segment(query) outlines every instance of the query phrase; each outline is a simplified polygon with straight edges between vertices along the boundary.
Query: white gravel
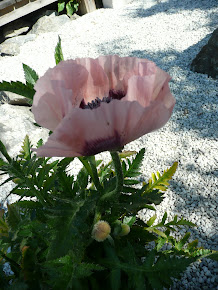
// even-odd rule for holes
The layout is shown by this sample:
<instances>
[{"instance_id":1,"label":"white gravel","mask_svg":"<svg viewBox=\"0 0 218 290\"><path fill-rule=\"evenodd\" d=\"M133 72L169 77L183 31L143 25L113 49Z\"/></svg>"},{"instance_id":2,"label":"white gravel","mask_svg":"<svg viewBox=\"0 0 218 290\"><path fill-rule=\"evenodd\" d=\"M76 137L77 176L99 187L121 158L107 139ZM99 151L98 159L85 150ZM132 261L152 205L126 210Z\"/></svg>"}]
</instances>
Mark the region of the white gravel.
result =
<instances>
[{"instance_id":1,"label":"white gravel","mask_svg":"<svg viewBox=\"0 0 218 290\"><path fill-rule=\"evenodd\" d=\"M123 9L102 9L84 16L63 26L57 33L48 33L39 35L34 42L29 42L22 46L20 55L12 57L0 57L0 80L23 80L22 63L29 65L41 75L50 67L55 65L53 53L59 34L62 40L63 53L66 59L80 57L96 57L100 55L115 54L122 56L133 56L151 59L172 76L170 87L177 100L172 117L165 127L156 132L146 135L127 145L126 149L146 148L146 155L143 165L143 172L146 179L150 177L151 172L162 171L171 165L175 161L179 161L179 166L164 201L158 208L158 216L161 217L166 210L172 218L176 213L180 217L184 217L198 225L192 232L192 240L197 238L205 248L216 249L217 215L217 202L216 195L218 150L217 149L217 81L202 74L190 72L190 64L203 45L207 43L210 35L217 26L216 20L217 4L216 0L208 0L158 1L135 0ZM204 259L200 266L197 262L185 272L181 281L176 283L172 289L217 289L215 262ZM148 218L153 213L144 210L143 215ZM102 155L107 159L107 154ZM3 191L2 198L5 196Z\"/></svg>"}]
</instances>

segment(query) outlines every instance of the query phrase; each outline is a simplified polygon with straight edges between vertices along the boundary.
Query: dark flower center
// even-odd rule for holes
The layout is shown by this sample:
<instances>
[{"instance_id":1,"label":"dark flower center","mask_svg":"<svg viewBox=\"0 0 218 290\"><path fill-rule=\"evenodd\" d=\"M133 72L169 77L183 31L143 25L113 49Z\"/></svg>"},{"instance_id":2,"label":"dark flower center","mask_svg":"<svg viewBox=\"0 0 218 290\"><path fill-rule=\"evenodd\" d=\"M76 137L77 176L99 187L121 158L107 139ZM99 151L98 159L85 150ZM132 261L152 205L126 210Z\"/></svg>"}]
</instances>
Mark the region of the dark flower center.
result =
<instances>
[{"instance_id":1,"label":"dark flower center","mask_svg":"<svg viewBox=\"0 0 218 290\"><path fill-rule=\"evenodd\" d=\"M98 97L94 100L92 100L92 102L85 103L84 98L82 101L80 105L80 108L83 109L94 109L98 108L101 104L102 102L106 103L110 103L113 99L121 100L125 95L125 93L123 91L119 90L111 90L110 89L109 94L107 97L103 97L103 99L98 98Z\"/></svg>"}]
</instances>

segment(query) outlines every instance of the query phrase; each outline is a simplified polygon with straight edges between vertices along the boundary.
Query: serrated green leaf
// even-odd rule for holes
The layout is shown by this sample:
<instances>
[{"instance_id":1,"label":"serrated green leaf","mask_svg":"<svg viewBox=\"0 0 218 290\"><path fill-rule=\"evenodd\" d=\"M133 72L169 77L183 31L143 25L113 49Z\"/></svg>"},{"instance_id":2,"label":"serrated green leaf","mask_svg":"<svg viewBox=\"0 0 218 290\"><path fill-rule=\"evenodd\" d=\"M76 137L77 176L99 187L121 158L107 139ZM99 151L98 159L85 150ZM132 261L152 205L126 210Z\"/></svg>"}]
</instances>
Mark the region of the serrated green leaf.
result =
<instances>
[{"instance_id":1,"label":"serrated green leaf","mask_svg":"<svg viewBox=\"0 0 218 290\"><path fill-rule=\"evenodd\" d=\"M124 179L126 177L132 177L134 173L134 177L138 176L139 175L140 175L139 169L140 169L145 152L145 150L144 148L142 149L138 152L136 156L133 160L132 163L128 158L127 160L129 168L128 169L124 175Z\"/></svg>"},{"instance_id":2,"label":"serrated green leaf","mask_svg":"<svg viewBox=\"0 0 218 290\"><path fill-rule=\"evenodd\" d=\"M197 239L191 242L187 245L187 249L190 251L196 248L198 244L198 240Z\"/></svg>"},{"instance_id":3,"label":"serrated green leaf","mask_svg":"<svg viewBox=\"0 0 218 290\"><path fill-rule=\"evenodd\" d=\"M147 224L149 227L152 226L152 225L155 221L157 217L156 213L155 215L150 218L147 222Z\"/></svg>"},{"instance_id":4,"label":"serrated green leaf","mask_svg":"<svg viewBox=\"0 0 218 290\"><path fill-rule=\"evenodd\" d=\"M167 241L167 238L164 238L160 237L162 238L159 237L157 241L157 243L156 247L157 251L161 251L159 250L164 246Z\"/></svg>"},{"instance_id":5,"label":"serrated green leaf","mask_svg":"<svg viewBox=\"0 0 218 290\"><path fill-rule=\"evenodd\" d=\"M144 205L144 209L145 208L156 211L156 210L153 206L149 205Z\"/></svg>"},{"instance_id":6,"label":"serrated green leaf","mask_svg":"<svg viewBox=\"0 0 218 290\"><path fill-rule=\"evenodd\" d=\"M152 173L152 177L154 182L158 181L157 180L157 179L154 173Z\"/></svg>"},{"instance_id":7,"label":"serrated green leaf","mask_svg":"<svg viewBox=\"0 0 218 290\"><path fill-rule=\"evenodd\" d=\"M34 70L27 65L25 64L23 64L23 68L26 82L32 84L34 86L39 77L35 71L36 70Z\"/></svg>"},{"instance_id":8,"label":"serrated green leaf","mask_svg":"<svg viewBox=\"0 0 218 290\"><path fill-rule=\"evenodd\" d=\"M86 188L88 184L88 178L89 176L86 169L84 168L82 168L79 172L77 178L78 185L79 185L81 189L86 189Z\"/></svg>"},{"instance_id":9,"label":"serrated green leaf","mask_svg":"<svg viewBox=\"0 0 218 290\"><path fill-rule=\"evenodd\" d=\"M177 222L177 226L180 225L186 225L190 227L195 227L197 226L193 223L184 219L183 217L182 219Z\"/></svg>"},{"instance_id":10,"label":"serrated green leaf","mask_svg":"<svg viewBox=\"0 0 218 290\"><path fill-rule=\"evenodd\" d=\"M173 164L168 170L164 171L162 177L158 171L157 176L159 178L156 178L156 176L153 172L152 175L152 179L149 180L149 183L147 187L146 188L145 192L143 194L150 191L154 189L158 189L162 191L166 191L167 189L168 184L169 186L168 180L170 180L174 174L177 168L178 164L178 162L174 162Z\"/></svg>"},{"instance_id":11,"label":"serrated green leaf","mask_svg":"<svg viewBox=\"0 0 218 290\"><path fill-rule=\"evenodd\" d=\"M34 98L35 91L32 84L29 83L25 84L19 81L15 82L13 81L9 82L3 81L4 82L0 82L0 91L7 91L12 92L25 97L31 100L30 103L31 104L32 104L33 96Z\"/></svg>"},{"instance_id":12,"label":"serrated green leaf","mask_svg":"<svg viewBox=\"0 0 218 290\"><path fill-rule=\"evenodd\" d=\"M0 151L10 164L11 160L11 158L8 153L6 148L0 139ZM2 161L2 165L6 163L1 159Z\"/></svg>"},{"instance_id":13,"label":"serrated green leaf","mask_svg":"<svg viewBox=\"0 0 218 290\"><path fill-rule=\"evenodd\" d=\"M191 234L190 232L187 232L183 237L175 246L178 250L181 250L189 238Z\"/></svg>"},{"instance_id":14,"label":"serrated green leaf","mask_svg":"<svg viewBox=\"0 0 218 290\"><path fill-rule=\"evenodd\" d=\"M59 35L58 38L58 42L55 48L55 59L56 65L61 61L65 60L64 59L61 45L61 39Z\"/></svg>"},{"instance_id":15,"label":"serrated green leaf","mask_svg":"<svg viewBox=\"0 0 218 290\"><path fill-rule=\"evenodd\" d=\"M150 228L146 228L147 231L155 233L160 236L164 238L167 238L166 234L163 232L153 227L152 228L148 227Z\"/></svg>"},{"instance_id":16,"label":"serrated green leaf","mask_svg":"<svg viewBox=\"0 0 218 290\"><path fill-rule=\"evenodd\" d=\"M168 226L173 225L178 226L185 225L191 227L197 226L195 224L191 222L184 219L183 216L179 221L177 216L178 215L176 215L173 220L173 221L170 222L165 225Z\"/></svg>"},{"instance_id":17,"label":"serrated green leaf","mask_svg":"<svg viewBox=\"0 0 218 290\"><path fill-rule=\"evenodd\" d=\"M29 137L30 136L26 135L23 142L22 149L20 152L20 156L19 154L18 156L26 160L30 160L31 158L32 153L31 148L32 146L30 142Z\"/></svg>"},{"instance_id":18,"label":"serrated green leaf","mask_svg":"<svg viewBox=\"0 0 218 290\"><path fill-rule=\"evenodd\" d=\"M206 257L211 259L215 261L218 261L218 251L214 251L216 252L212 251L212 253L208 254Z\"/></svg>"},{"instance_id":19,"label":"serrated green leaf","mask_svg":"<svg viewBox=\"0 0 218 290\"><path fill-rule=\"evenodd\" d=\"M167 218L167 212L165 212L163 217L161 221L162 224L164 225Z\"/></svg>"}]
</instances>

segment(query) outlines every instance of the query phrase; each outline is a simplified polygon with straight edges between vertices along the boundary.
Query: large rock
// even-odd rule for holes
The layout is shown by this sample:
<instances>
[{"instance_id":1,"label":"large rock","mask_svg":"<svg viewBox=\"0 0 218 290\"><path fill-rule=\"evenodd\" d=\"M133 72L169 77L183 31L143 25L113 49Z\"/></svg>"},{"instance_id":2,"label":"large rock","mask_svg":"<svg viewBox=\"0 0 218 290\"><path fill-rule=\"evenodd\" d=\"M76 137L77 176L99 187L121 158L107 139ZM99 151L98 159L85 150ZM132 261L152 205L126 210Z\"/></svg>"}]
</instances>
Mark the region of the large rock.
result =
<instances>
[{"instance_id":1,"label":"large rock","mask_svg":"<svg viewBox=\"0 0 218 290\"><path fill-rule=\"evenodd\" d=\"M0 107L0 139L6 146L10 155L16 156L21 148L22 143L27 133L30 138L32 143L35 145L40 138L47 139L48 135L48 130L44 128L38 127L34 125L35 120L31 111L29 107L18 106L14 106L7 104L2 104Z\"/></svg>"},{"instance_id":2,"label":"large rock","mask_svg":"<svg viewBox=\"0 0 218 290\"><path fill-rule=\"evenodd\" d=\"M36 37L36 35L35 34L32 34L28 35L22 35L6 39L3 43L0 44L0 51L1 55L18 55L20 52L20 47L24 44L29 41L33 41Z\"/></svg>"},{"instance_id":3,"label":"large rock","mask_svg":"<svg viewBox=\"0 0 218 290\"><path fill-rule=\"evenodd\" d=\"M49 15L46 15L42 17L34 24L32 28L29 32L28 34L37 34L50 32L54 31L58 31L61 27L63 25L66 23L71 21L70 19L67 15L63 15L57 16L57 12L54 12Z\"/></svg>"},{"instance_id":4,"label":"large rock","mask_svg":"<svg viewBox=\"0 0 218 290\"><path fill-rule=\"evenodd\" d=\"M201 50L197 55L193 61L192 60L191 69L192 71L200 73L205 74L212 77L213 78L218 79L218 27L212 34L208 42Z\"/></svg>"}]
</instances>

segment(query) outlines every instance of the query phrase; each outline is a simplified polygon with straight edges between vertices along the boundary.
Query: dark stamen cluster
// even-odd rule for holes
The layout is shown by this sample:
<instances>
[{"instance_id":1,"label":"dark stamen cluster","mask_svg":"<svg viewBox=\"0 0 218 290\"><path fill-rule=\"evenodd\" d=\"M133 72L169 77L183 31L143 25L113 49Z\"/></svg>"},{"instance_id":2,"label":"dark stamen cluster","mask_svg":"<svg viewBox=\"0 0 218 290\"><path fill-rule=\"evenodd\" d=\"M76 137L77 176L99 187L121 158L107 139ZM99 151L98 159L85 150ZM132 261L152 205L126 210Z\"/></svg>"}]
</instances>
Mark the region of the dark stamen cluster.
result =
<instances>
[{"instance_id":1,"label":"dark stamen cluster","mask_svg":"<svg viewBox=\"0 0 218 290\"><path fill-rule=\"evenodd\" d=\"M98 96L95 100L92 100L92 102L85 103L84 98L82 101L80 105L80 108L85 109L94 109L98 108L101 104L102 102L106 103L110 103L113 99L121 100L125 95L126 94L122 91L109 90L109 96L105 97L102 98L104 99L100 99Z\"/></svg>"}]
</instances>

